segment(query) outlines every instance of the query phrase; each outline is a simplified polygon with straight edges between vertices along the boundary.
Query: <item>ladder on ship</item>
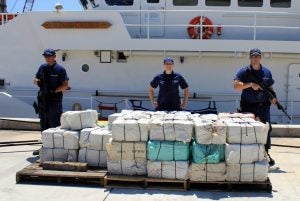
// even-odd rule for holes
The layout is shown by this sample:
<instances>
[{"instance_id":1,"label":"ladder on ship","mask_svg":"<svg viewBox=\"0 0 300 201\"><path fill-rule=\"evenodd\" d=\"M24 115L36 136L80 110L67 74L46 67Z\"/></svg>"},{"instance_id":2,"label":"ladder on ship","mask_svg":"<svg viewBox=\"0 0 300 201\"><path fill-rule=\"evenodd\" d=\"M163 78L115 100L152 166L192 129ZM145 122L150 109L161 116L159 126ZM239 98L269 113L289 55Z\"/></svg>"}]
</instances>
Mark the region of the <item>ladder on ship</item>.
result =
<instances>
[{"instance_id":1,"label":"ladder on ship","mask_svg":"<svg viewBox=\"0 0 300 201\"><path fill-rule=\"evenodd\" d=\"M28 12L32 11L33 6L34 4L34 0L26 0L23 8L23 12Z\"/></svg>"}]
</instances>

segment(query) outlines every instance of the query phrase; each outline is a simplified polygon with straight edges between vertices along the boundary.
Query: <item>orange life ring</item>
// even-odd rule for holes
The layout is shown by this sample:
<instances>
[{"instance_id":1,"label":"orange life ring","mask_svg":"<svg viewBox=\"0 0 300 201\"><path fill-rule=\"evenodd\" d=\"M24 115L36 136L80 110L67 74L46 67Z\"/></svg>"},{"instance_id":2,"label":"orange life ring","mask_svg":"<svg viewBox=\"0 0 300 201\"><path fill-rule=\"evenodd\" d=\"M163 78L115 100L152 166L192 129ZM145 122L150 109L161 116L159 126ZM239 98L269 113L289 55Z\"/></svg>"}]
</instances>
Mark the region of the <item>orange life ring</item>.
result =
<instances>
[{"instance_id":1,"label":"orange life ring","mask_svg":"<svg viewBox=\"0 0 300 201\"><path fill-rule=\"evenodd\" d=\"M197 25L202 24L203 26L202 35L202 39L210 39L213 33L214 33L214 29L212 25L213 25L212 21L207 17L203 16L197 16L191 20L189 24L192 25L187 28L188 33L190 37L190 38L195 39L199 38L201 32L200 27L196 27L193 25Z\"/></svg>"},{"instance_id":2,"label":"orange life ring","mask_svg":"<svg viewBox=\"0 0 300 201\"><path fill-rule=\"evenodd\" d=\"M2 20L2 15L4 19L7 20L11 20L18 15L10 14L3 14L5 15L0 14L0 23Z\"/></svg>"}]
</instances>

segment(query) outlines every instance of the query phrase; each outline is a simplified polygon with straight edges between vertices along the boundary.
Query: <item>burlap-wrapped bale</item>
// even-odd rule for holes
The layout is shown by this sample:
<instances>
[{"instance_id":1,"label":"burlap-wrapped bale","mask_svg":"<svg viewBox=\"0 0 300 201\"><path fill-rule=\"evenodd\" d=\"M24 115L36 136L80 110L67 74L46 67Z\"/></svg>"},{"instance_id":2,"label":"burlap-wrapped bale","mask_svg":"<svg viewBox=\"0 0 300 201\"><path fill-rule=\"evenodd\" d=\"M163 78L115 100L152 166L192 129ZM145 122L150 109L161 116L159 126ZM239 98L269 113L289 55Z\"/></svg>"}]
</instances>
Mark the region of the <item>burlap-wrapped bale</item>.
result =
<instances>
[{"instance_id":1,"label":"burlap-wrapped bale","mask_svg":"<svg viewBox=\"0 0 300 201\"><path fill-rule=\"evenodd\" d=\"M140 129L138 123L138 121L134 119L127 119L129 120L125 120L125 137L124 141L141 141L141 136Z\"/></svg>"},{"instance_id":2,"label":"burlap-wrapped bale","mask_svg":"<svg viewBox=\"0 0 300 201\"><path fill-rule=\"evenodd\" d=\"M225 177L226 169L225 163L213 164L198 164L192 163L189 168L189 179L192 181L225 181Z\"/></svg>"},{"instance_id":3,"label":"burlap-wrapped bale","mask_svg":"<svg viewBox=\"0 0 300 201\"><path fill-rule=\"evenodd\" d=\"M264 145L260 144L243 145L237 144L226 144L225 151L225 155L226 163L237 163L235 164L242 163L251 163L259 161L261 161L264 159L265 151Z\"/></svg>"},{"instance_id":4,"label":"burlap-wrapped bale","mask_svg":"<svg viewBox=\"0 0 300 201\"><path fill-rule=\"evenodd\" d=\"M124 160L118 161L114 161L108 160L107 163L107 168L108 172L112 174L127 175L131 176L134 175L146 175L147 173L147 161L128 161Z\"/></svg>"},{"instance_id":5,"label":"burlap-wrapped bale","mask_svg":"<svg viewBox=\"0 0 300 201\"><path fill-rule=\"evenodd\" d=\"M122 142L110 141L110 142L106 144L106 146L108 154L108 159L111 161L119 161L123 160L130 161L142 161L142 162L147 160L146 157L146 143L144 142Z\"/></svg>"},{"instance_id":6,"label":"burlap-wrapped bale","mask_svg":"<svg viewBox=\"0 0 300 201\"><path fill-rule=\"evenodd\" d=\"M101 150L96 150L85 148L80 148L79 150L78 161L81 162L87 163L89 166L102 167L107 167L107 151Z\"/></svg>"},{"instance_id":7,"label":"burlap-wrapped bale","mask_svg":"<svg viewBox=\"0 0 300 201\"><path fill-rule=\"evenodd\" d=\"M194 126L193 122L192 121L184 120L174 120L174 126L176 141L186 142L190 142L193 134Z\"/></svg>"},{"instance_id":8,"label":"burlap-wrapped bale","mask_svg":"<svg viewBox=\"0 0 300 201\"><path fill-rule=\"evenodd\" d=\"M173 179L177 179L184 180L188 178L188 170L189 162L187 161L148 161L147 168L148 173L148 177L158 178Z\"/></svg>"},{"instance_id":9,"label":"burlap-wrapped bale","mask_svg":"<svg viewBox=\"0 0 300 201\"><path fill-rule=\"evenodd\" d=\"M46 161L53 161L70 162L76 162L78 157L78 150L74 150L59 148L43 148L43 146L40 150L39 154L40 156L40 162L43 163Z\"/></svg>"},{"instance_id":10,"label":"burlap-wrapped bale","mask_svg":"<svg viewBox=\"0 0 300 201\"><path fill-rule=\"evenodd\" d=\"M189 147L189 143L180 142L160 141L148 141L147 150L147 159L153 161L157 160L164 161L184 161L189 160L189 151L190 153Z\"/></svg>"}]
</instances>

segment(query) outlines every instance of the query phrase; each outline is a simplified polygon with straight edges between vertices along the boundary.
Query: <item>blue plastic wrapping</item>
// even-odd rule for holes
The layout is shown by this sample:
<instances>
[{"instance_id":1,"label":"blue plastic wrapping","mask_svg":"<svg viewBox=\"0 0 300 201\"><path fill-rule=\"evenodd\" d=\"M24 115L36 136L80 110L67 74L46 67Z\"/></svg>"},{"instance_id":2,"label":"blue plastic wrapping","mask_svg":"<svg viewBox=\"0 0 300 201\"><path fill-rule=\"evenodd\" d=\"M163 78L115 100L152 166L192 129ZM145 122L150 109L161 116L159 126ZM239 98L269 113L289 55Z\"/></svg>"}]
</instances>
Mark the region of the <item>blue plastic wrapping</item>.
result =
<instances>
[{"instance_id":1,"label":"blue plastic wrapping","mask_svg":"<svg viewBox=\"0 0 300 201\"><path fill-rule=\"evenodd\" d=\"M193 141L192 144L192 154L193 162L199 164L210 163L214 164L219 163L225 160L225 145L211 144L207 145L203 144L199 144L195 142L197 141Z\"/></svg>"},{"instance_id":2,"label":"blue plastic wrapping","mask_svg":"<svg viewBox=\"0 0 300 201\"><path fill-rule=\"evenodd\" d=\"M189 143L183 142L160 141L159 141L148 141L147 150L147 158L148 160L157 161L184 161L189 160L189 151L190 153L189 147Z\"/></svg>"}]
</instances>

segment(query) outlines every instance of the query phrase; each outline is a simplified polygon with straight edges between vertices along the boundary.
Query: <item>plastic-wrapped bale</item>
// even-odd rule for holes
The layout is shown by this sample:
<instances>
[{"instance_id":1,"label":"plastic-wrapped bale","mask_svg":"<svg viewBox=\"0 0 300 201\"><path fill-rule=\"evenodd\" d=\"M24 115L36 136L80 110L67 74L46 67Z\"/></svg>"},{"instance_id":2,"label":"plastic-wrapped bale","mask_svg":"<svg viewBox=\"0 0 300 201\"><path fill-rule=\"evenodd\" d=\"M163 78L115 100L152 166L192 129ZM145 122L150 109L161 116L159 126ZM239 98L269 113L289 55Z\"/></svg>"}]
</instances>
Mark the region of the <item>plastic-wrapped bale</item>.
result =
<instances>
[{"instance_id":1,"label":"plastic-wrapped bale","mask_svg":"<svg viewBox=\"0 0 300 201\"><path fill-rule=\"evenodd\" d=\"M189 151L190 153L189 147L189 143L181 142L160 141L148 141L147 152L147 158L148 160L157 161L155 160L164 161L185 161L189 160Z\"/></svg>"},{"instance_id":2,"label":"plastic-wrapped bale","mask_svg":"<svg viewBox=\"0 0 300 201\"><path fill-rule=\"evenodd\" d=\"M201 118L203 122L211 122L219 120L218 119L218 115L214 114L204 114L199 117Z\"/></svg>"},{"instance_id":3,"label":"plastic-wrapped bale","mask_svg":"<svg viewBox=\"0 0 300 201\"><path fill-rule=\"evenodd\" d=\"M43 148L43 146L40 150L40 162L43 163L46 161L52 161L71 162L76 162L78 157L78 151L77 149L75 150L59 148Z\"/></svg>"},{"instance_id":4,"label":"plastic-wrapped bale","mask_svg":"<svg viewBox=\"0 0 300 201\"><path fill-rule=\"evenodd\" d=\"M242 130L240 123L229 121L224 121L224 122L227 127L227 143L234 144L241 143L241 136L242 138L241 131L242 133L241 128Z\"/></svg>"},{"instance_id":5,"label":"plastic-wrapped bale","mask_svg":"<svg viewBox=\"0 0 300 201\"><path fill-rule=\"evenodd\" d=\"M125 137L124 141L141 141L141 136L140 129L138 123L138 121L134 119L127 119L129 120L125 120Z\"/></svg>"},{"instance_id":6,"label":"plastic-wrapped bale","mask_svg":"<svg viewBox=\"0 0 300 201\"><path fill-rule=\"evenodd\" d=\"M264 145L260 144L243 145L237 144L226 144L225 149L225 155L226 163L234 163L238 164L239 163L251 163L259 161L261 161L264 159L265 151Z\"/></svg>"},{"instance_id":7,"label":"plastic-wrapped bale","mask_svg":"<svg viewBox=\"0 0 300 201\"><path fill-rule=\"evenodd\" d=\"M192 181L225 181L226 166L225 163L211 164L198 164L192 163L189 168L189 179Z\"/></svg>"},{"instance_id":8,"label":"plastic-wrapped bale","mask_svg":"<svg viewBox=\"0 0 300 201\"><path fill-rule=\"evenodd\" d=\"M192 121L180 120L174 120L174 126L176 141L189 142L190 142L193 134L194 126L193 122Z\"/></svg>"},{"instance_id":9,"label":"plastic-wrapped bale","mask_svg":"<svg viewBox=\"0 0 300 201\"><path fill-rule=\"evenodd\" d=\"M268 168L269 166L267 160L262 160L264 161L248 164L241 164L241 172L240 181L245 182L249 182L258 181L263 182L261 181L266 181L268 176Z\"/></svg>"},{"instance_id":10,"label":"plastic-wrapped bale","mask_svg":"<svg viewBox=\"0 0 300 201\"><path fill-rule=\"evenodd\" d=\"M81 130L80 137L80 141L79 141L81 149L82 148L87 148L97 150L106 150L105 144L106 146L106 144L112 136L111 133L111 131L97 127L93 128L88 128Z\"/></svg>"},{"instance_id":11,"label":"plastic-wrapped bale","mask_svg":"<svg viewBox=\"0 0 300 201\"><path fill-rule=\"evenodd\" d=\"M148 161L147 167L148 177L158 178L173 179L177 179L184 180L188 179L188 170L189 162L187 161Z\"/></svg>"},{"instance_id":12,"label":"plastic-wrapped bale","mask_svg":"<svg viewBox=\"0 0 300 201\"><path fill-rule=\"evenodd\" d=\"M48 148L55 148L74 149L78 149L79 147L79 131L74 131L57 128L53 128L55 129L48 129L42 132L42 137L43 147Z\"/></svg>"},{"instance_id":13,"label":"plastic-wrapped bale","mask_svg":"<svg viewBox=\"0 0 300 201\"><path fill-rule=\"evenodd\" d=\"M228 118L250 118L255 119L255 115L252 113L219 113L218 115L219 119Z\"/></svg>"},{"instance_id":14,"label":"plastic-wrapped bale","mask_svg":"<svg viewBox=\"0 0 300 201\"><path fill-rule=\"evenodd\" d=\"M125 119L120 117L118 118L113 122L112 127L112 136L114 140L119 141L124 141L125 139Z\"/></svg>"},{"instance_id":15,"label":"plastic-wrapped bale","mask_svg":"<svg viewBox=\"0 0 300 201\"><path fill-rule=\"evenodd\" d=\"M142 141L148 141L149 137L149 131L151 119L139 119L138 122L140 132L141 140Z\"/></svg>"},{"instance_id":16,"label":"plastic-wrapped bale","mask_svg":"<svg viewBox=\"0 0 300 201\"><path fill-rule=\"evenodd\" d=\"M116 161L108 160L107 163L107 168L108 172L112 174L127 175L131 176L134 175L146 175L147 173L147 161L138 161L132 160L130 161L126 160Z\"/></svg>"},{"instance_id":17,"label":"plastic-wrapped bale","mask_svg":"<svg viewBox=\"0 0 300 201\"><path fill-rule=\"evenodd\" d=\"M167 141L174 141L176 140L175 133L174 124L173 120L166 120L162 122L164 123L163 124L164 140Z\"/></svg>"},{"instance_id":18,"label":"plastic-wrapped bale","mask_svg":"<svg viewBox=\"0 0 300 201\"><path fill-rule=\"evenodd\" d=\"M113 121L117 119L118 117L122 117L123 115L123 113L114 113L108 116L108 129L111 130L112 129L112 125Z\"/></svg>"},{"instance_id":19,"label":"plastic-wrapped bale","mask_svg":"<svg viewBox=\"0 0 300 201\"><path fill-rule=\"evenodd\" d=\"M199 164L210 163L214 164L219 163L225 159L224 148L225 150L224 145L210 144L212 145L205 145L196 143L196 141L193 141L192 144L192 158L194 163Z\"/></svg>"},{"instance_id":20,"label":"plastic-wrapped bale","mask_svg":"<svg viewBox=\"0 0 300 201\"><path fill-rule=\"evenodd\" d=\"M150 140L157 140L164 141L165 139L163 125L163 120L159 118L154 118L156 119L152 119L150 126L150 137L149 135Z\"/></svg>"},{"instance_id":21,"label":"plastic-wrapped bale","mask_svg":"<svg viewBox=\"0 0 300 201\"><path fill-rule=\"evenodd\" d=\"M78 157L78 161L81 162L87 163L89 166L102 167L107 167L107 151L101 150L96 150L85 148L80 148Z\"/></svg>"},{"instance_id":22,"label":"plastic-wrapped bale","mask_svg":"<svg viewBox=\"0 0 300 201\"><path fill-rule=\"evenodd\" d=\"M108 154L108 159L111 161L119 161L123 160L130 161L142 161L142 162L147 160L146 157L146 142L122 142L110 141L110 142L106 144L106 146Z\"/></svg>"},{"instance_id":23,"label":"plastic-wrapped bale","mask_svg":"<svg viewBox=\"0 0 300 201\"><path fill-rule=\"evenodd\" d=\"M197 143L204 144L225 144L226 142L226 134L227 128L225 124L223 122L219 121L215 122L211 122L205 123L206 122L195 121L195 138L197 142Z\"/></svg>"},{"instance_id":24,"label":"plastic-wrapped bale","mask_svg":"<svg viewBox=\"0 0 300 201\"><path fill-rule=\"evenodd\" d=\"M44 149L45 148L63 148L63 134L66 130L65 129L55 128L51 128L44 130L41 137Z\"/></svg>"},{"instance_id":25,"label":"plastic-wrapped bale","mask_svg":"<svg viewBox=\"0 0 300 201\"><path fill-rule=\"evenodd\" d=\"M176 112L174 116L174 120L189 120L189 115L192 113L184 111L179 111L177 112Z\"/></svg>"},{"instance_id":26,"label":"plastic-wrapped bale","mask_svg":"<svg viewBox=\"0 0 300 201\"><path fill-rule=\"evenodd\" d=\"M136 110L132 112L132 114L135 120L136 118L136 120L143 119L150 119L151 117L151 113L150 113L147 111Z\"/></svg>"},{"instance_id":27,"label":"plastic-wrapped bale","mask_svg":"<svg viewBox=\"0 0 300 201\"><path fill-rule=\"evenodd\" d=\"M61 127L67 129L76 130L80 130L84 128L96 127L95 126L98 118L98 114L96 110L86 110L82 111L68 111L62 114L61 117Z\"/></svg>"}]
</instances>

